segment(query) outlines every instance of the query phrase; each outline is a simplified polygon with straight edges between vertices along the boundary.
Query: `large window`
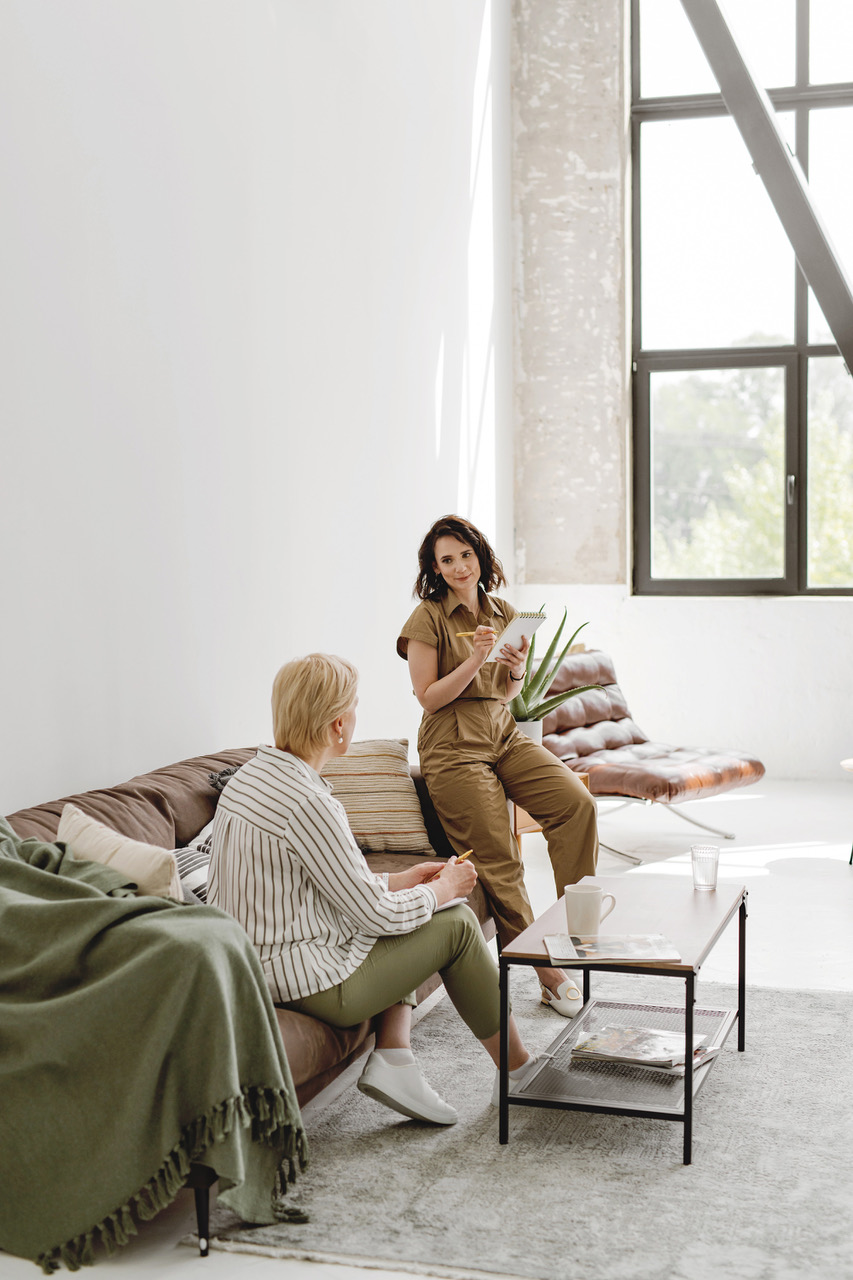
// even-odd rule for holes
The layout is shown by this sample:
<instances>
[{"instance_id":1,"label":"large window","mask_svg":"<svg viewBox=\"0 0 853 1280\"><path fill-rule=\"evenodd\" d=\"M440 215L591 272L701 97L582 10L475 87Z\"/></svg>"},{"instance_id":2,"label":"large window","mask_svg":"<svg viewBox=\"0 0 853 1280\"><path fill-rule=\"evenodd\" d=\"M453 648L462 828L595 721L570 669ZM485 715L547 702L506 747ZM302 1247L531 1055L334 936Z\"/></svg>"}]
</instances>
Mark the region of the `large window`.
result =
<instances>
[{"instance_id":1,"label":"large window","mask_svg":"<svg viewBox=\"0 0 853 1280\"><path fill-rule=\"evenodd\" d=\"M853 593L853 384L830 329L798 264L785 230L679 0L632 0L634 255L635 591L660 594ZM808 191L848 281L853 275L853 8L849 0L740 0L728 8L733 33L753 78L769 94L783 138L808 179Z\"/></svg>"}]
</instances>

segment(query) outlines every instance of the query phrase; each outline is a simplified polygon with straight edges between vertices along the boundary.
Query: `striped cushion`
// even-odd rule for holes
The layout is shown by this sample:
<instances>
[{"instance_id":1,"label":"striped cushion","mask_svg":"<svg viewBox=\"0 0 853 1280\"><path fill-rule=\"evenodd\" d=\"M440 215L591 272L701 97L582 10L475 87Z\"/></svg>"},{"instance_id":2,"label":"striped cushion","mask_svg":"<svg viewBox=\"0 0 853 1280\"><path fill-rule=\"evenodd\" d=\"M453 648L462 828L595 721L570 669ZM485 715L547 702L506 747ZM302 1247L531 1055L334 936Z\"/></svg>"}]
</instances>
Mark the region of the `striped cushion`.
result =
<instances>
[{"instance_id":1,"label":"striped cushion","mask_svg":"<svg viewBox=\"0 0 853 1280\"><path fill-rule=\"evenodd\" d=\"M428 857L436 856L430 845L419 800L409 769L407 739L357 741L351 744L346 755L328 761L323 769L323 777L331 783L334 794L344 807L354 836L360 848L367 852L421 853Z\"/></svg>"},{"instance_id":2,"label":"striped cushion","mask_svg":"<svg viewBox=\"0 0 853 1280\"><path fill-rule=\"evenodd\" d=\"M213 823L212 821L185 847L174 851L178 868L178 872L182 886L197 898L202 904L206 902L209 865L211 856Z\"/></svg>"}]
</instances>

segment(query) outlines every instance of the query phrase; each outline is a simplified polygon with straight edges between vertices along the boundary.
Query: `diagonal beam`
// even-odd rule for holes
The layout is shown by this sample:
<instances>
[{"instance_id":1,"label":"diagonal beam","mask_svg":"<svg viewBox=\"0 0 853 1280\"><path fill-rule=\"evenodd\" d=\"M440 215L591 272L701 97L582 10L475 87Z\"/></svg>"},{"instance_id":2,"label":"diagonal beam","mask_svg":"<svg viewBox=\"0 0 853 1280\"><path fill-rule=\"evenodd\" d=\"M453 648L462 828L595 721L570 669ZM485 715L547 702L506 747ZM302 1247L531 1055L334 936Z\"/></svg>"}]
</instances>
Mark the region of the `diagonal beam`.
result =
<instances>
[{"instance_id":1,"label":"diagonal beam","mask_svg":"<svg viewBox=\"0 0 853 1280\"><path fill-rule=\"evenodd\" d=\"M800 164L791 153L778 125L770 100L749 69L717 0L680 0L719 85L724 100L742 136L795 253L798 262L821 307L849 372L853 370L853 291L842 264L817 211Z\"/></svg>"}]
</instances>

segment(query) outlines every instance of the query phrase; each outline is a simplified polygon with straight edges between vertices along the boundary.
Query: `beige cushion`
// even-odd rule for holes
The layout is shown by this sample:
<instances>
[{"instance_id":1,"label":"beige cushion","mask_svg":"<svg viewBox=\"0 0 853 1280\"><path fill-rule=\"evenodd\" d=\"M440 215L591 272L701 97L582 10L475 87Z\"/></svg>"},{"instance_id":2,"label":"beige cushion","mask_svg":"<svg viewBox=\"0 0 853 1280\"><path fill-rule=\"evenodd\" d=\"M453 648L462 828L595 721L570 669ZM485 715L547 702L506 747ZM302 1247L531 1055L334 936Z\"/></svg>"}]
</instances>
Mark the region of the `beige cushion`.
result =
<instances>
[{"instance_id":1,"label":"beige cushion","mask_svg":"<svg viewBox=\"0 0 853 1280\"><path fill-rule=\"evenodd\" d=\"M78 858L105 864L124 874L137 885L140 893L183 901L184 897L178 873L177 863L173 852L122 836L104 824L90 817L74 805L66 804L61 815L56 839L67 844Z\"/></svg>"},{"instance_id":2,"label":"beige cushion","mask_svg":"<svg viewBox=\"0 0 853 1280\"><path fill-rule=\"evenodd\" d=\"M435 857L430 845L417 792L409 771L407 740L385 739L351 743L347 755L329 760L323 769L323 776L331 783L334 794L342 804L359 847L370 852L420 853Z\"/></svg>"}]
</instances>

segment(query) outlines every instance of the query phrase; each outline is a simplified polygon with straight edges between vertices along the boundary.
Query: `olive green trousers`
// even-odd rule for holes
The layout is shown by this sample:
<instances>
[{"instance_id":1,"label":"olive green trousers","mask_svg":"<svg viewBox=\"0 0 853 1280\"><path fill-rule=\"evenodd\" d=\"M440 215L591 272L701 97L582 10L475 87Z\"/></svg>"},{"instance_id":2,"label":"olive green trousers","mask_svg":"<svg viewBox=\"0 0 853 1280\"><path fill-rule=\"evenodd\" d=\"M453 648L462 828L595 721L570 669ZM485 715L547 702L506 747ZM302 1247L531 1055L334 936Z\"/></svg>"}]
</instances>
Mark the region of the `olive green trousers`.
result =
<instances>
[{"instance_id":1,"label":"olive green trousers","mask_svg":"<svg viewBox=\"0 0 853 1280\"><path fill-rule=\"evenodd\" d=\"M485 1041L497 1033L500 1025L498 970L484 940L479 924L471 908L461 904L436 913L429 922L410 933L380 938L358 969L340 984L285 1005L337 1027L350 1027L399 1003L415 1004L413 991L436 971L440 974L453 1005L476 1038Z\"/></svg>"}]
</instances>

